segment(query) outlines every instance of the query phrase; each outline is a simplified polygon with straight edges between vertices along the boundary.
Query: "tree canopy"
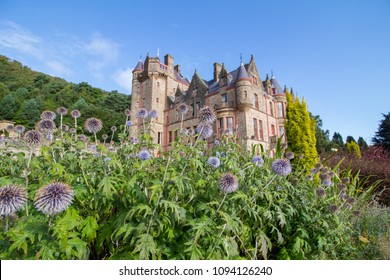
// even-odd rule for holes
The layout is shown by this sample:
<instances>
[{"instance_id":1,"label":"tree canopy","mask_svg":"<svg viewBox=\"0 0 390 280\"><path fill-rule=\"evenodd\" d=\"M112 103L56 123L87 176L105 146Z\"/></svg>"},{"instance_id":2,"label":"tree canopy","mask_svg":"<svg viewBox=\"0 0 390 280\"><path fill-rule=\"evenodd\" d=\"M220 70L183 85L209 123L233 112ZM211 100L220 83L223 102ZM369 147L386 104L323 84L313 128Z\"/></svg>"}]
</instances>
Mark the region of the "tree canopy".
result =
<instances>
[{"instance_id":1,"label":"tree canopy","mask_svg":"<svg viewBox=\"0 0 390 280\"><path fill-rule=\"evenodd\" d=\"M386 150L390 152L390 113L383 114L383 118L380 122L379 127L372 140L375 146L383 146Z\"/></svg>"}]
</instances>

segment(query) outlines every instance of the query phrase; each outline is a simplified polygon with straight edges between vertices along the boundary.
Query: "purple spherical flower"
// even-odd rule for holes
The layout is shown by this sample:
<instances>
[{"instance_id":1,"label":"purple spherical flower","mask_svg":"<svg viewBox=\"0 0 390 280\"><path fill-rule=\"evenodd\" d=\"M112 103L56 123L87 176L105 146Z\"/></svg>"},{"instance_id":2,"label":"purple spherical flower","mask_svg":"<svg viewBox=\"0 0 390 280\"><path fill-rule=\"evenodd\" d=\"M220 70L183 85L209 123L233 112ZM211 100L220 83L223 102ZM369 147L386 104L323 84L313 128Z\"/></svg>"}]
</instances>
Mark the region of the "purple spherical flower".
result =
<instances>
[{"instance_id":1,"label":"purple spherical flower","mask_svg":"<svg viewBox=\"0 0 390 280\"><path fill-rule=\"evenodd\" d=\"M127 121L126 124L127 127L129 127L133 125L133 122L131 121Z\"/></svg>"},{"instance_id":2,"label":"purple spherical flower","mask_svg":"<svg viewBox=\"0 0 390 280\"><path fill-rule=\"evenodd\" d=\"M65 107L58 107L56 111L58 115L64 116L65 115L69 112L68 111Z\"/></svg>"},{"instance_id":3,"label":"purple spherical flower","mask_svg":"<svg viewBox=\"0 0 390 280\"><path fill-rule=\"evenodd\" d=\"M220 165L220 159L218 157L212 156L210 158L209 156L208 163L209 165L215 168L219 167Z\"/></svg>"},{"instance_id":4,"label":"purple spherical flower","mask_svg":"<svg viewBox=\"0 0 390 280\"><path fill-rule=\"evenodd\" d=\"M204 106L199 110L199 114L198 117L200 121L200 122L207 123L212 123L216 120L216 116L213 110L213 109L208 106Z\"/></svg>"},{"instance_id":5,"label":"purple spherical flower","mask_svg":"<svg viewBox=\"0 0 390 280\"><path fill-rule=\"evenodd\" d=\"M322 198L326 196L326 192L324 188L320 187L316 190L316 195L320 198Z\"/></svg>"},{"instance_id":6,"label":"purple spherical flower","mask_svg":"<svg viewBox=\"0 0 390 280\"><path fill-rule=\"evenodd\" d=\"M107 134L103 134L102 137L103 140L105 140L109 137L108 136Z\"/></svg>"},{"instance_id":7,"label":"purple spherical flower","mask_svg":"<svg viewBox=\"0 0 390 280\"><path fill-rule=\"evenodd\" d=\"M75 128L71 128L70 127L69 132L73 134L76 133L76 129Z\"/></svg>"},{"instance_id":8,"label":"purple spherical flower","mask_svg":"<svg viewBox=\"0 0 390 280\"><path fill-rule=\"evenodd\" d=\"M215 140L214 143L214 145L218 146L220 143L220 141L219 140Z\"/></svg>"},{"instance_id":9,"label":"purple spherical flower","mask_svg":"<svg viewBox=\"0 0 390 280\"><path fill-rule=\"evenodd\" d=\"M282 176L286 176L292 172L292 168L289 160L285 159L276 159L272 164L271 166L273 171L277 174Z\"/></svg>"},{"instance_id":10,"label":"purple spherical flower","mask_svg":"<svg viewBox=\"0 0 390 280\"><path fill-rule=\"evenodd\" d=\"M95 133L99 132L102 129L103 125L102 121L100 119L94 118L89 118L85 121L84 125L85 129L89 132L91 133Z\"/></svg>"},{"instance_id":11,"label":"purple spherical flower","mask_svg":"<svg viewBox=\"0 0 390 280\"><path fill-rule=\"evenodd\" d=\"M18 133L18 134L22 134L25 130L25 127L22 125L17 125L14 127L14 131Z\"/></svg>"},{"instance_id":12,"label":"purple spherical flower","mask_svg":"<svg viewBox=\"0 0 390 280\"><path fill-rule=\"evenodd\" d=\"M78 134L80 135L77 135L78 140L83 142L87 142L88 141L88 137L83 134Z\"/></svg>"},{"instance_id":13,"label":"purple spherical flower","mask_svg":"<svg viewBox=\"0 0 390 280\"><path fill-rule=\"evenodd\" d=\"M331 213L335 213L339 211L339 207L337 205L333 204L328 207L330 208L328 208Z\"/></svg>"},{"instance_id":14,"label":"purple spherical flower","mask_svg":"<svg viewBox=\"0 0 390 280\"><path fill-rule=\"evenodd\" d=\"M71 116L76 119L80 117L81 115L80 111L76 109L71 111Z\"/></svg>"},{"instance_id":15,"label":"purple spherical flower","mask_svg":"<svg viewBox=\"0 0 390 280\"><path fill-rule=\"evenodd\" d=\"M349 184L350 182L350 178L346 177L344 178L342 178L342 182L345 184Z\"/></svg>"},{"instance_id":16,"label":"purple spherical flower","mask_svg":"<svg viewBox=\"0 0 390 280\"><path fill-rule=\"evenodd\" d=\"M257 166L261 166L264 162L263 158L261 158L263 157L259 155L255 155L254 157L253 155L252 162L252 163L256 165Z\"/></svg>"},{"instance_id":17,"label":"purple spherical flower","mask_svg":"<svg viewBox=\"0 0 390 280\"><path fill-rule=\"evenodd\" d=\"M54 121L50 119L42 119L42 120L38 122L37 127L42 131L52 131L56 128L55 125Z\"/></svg>"},{"instance_id":18,"label":"purple spherical flower","mask_svg":"<svg viewBox=\"0 0 390 280\"><path fill-rule=\"evenodd\" d=\"M74 194L72 188L68 185L64 183L58 182L53 182L38 190L35 197L35 207L40 211L44 213L49 215L53 215L61 212L68 208L72 201L73 195Z\"/></svg>"},{"instance_id":19,"label":"purple spherical flower","mask_svg":"<svg viewBox=\"0 0 390 280\"><path fill-rule=\"evenodd\" d=\"M14 131L14 127L11 123L11 125L7 125L6 129L9 133L10 132Z\"/></svg>"},{"instance_id":20,"label":"purple spherical flower","mask_svg":"<svg viewBox=\"0 0 390 280\"><path fill-rule=\"evenodd\" d=\"M138 156L138 158L144 161L144 160L148 160L151 156L150 152L147 150L143 150L139 152L137 156Z\"/></svg>"},{"instance_id":21,"label":"purple spherical flower","mask_svg":"<svg viewBox=\"0 0 390 280\"><path fill-rule=\"evenodd\" d=\"M156 110L151 110L149 113L149 117L152 118L157 118L158 116L158 114Z\"/></svg>"},{"instance_id":22,"label":"purple spherical flower","mask_svg":"<svg viewBox=\"0 0 390 280\"><path fill-rule=\"evenodd\" d=\"M64 133L65 132L69 131L69 126L64 124L61 125L61 129Z\"/></svg>"},{"instance_id":23,"label":"purple spherical flower","mask_svg":"<svg viewBox=\"0 0 390 280\"><path fill-rule=\"evenodd\" d=\"M323 180L322 182L324 186L329 186L327 187L332 186L333 186L333 183L331 179L326 179L328 180Z\"/></svg>"},{"instance_id":24,"label":"purple spherical flower","mask_svg":"<svg viewBox=\"0 0 390 280\"><path fill-rule=\"evenodd\" d=\"M285 153L285 158L289 160L292 160L294 157L294 153L290 151L289 151Z\"/></svg>"},{"instance_id":25,"label":"purple spherical flower","mask_svg":"<svg viewBox=\"0 0 390 280\"><path fill-rule=\"evenodd\" d=\"M104 162L107 162L111 160L111 158L110 157L106 157L105 159L104 157Z\"/></svg>"},{"instance_id":26,"label":"purple spherical flower","mask_svg":"<svg viewBox=\"0 0 390 280\"><path fill-rule=\"evenodd\" d=\"M139 143L139 139L135 137L135 138L132 139L132 143L134 144L138 144Z\"/></svg>"},{"instance_id":27,"label":"purple spherical flower","mask_svg":"<svg viewBox=\"0 0 390 280\"><path fill-rule=\"evenodd\" d=\"M26 204L27 200L27 194L26 189L23 188L15 185L6 185L8 186L1 187L0 190L0 215L3 215L8 216L19 210Z\"/></svg>"},{"instance_id":28,"label":"purple spherical flower","mask_svg":"<svg viewBox=\"0 0 390 280\"><path fill-rule=\"evenodd\" d=\"M31 131L27 131L24 135L24 140L25 140L27 144L32 145L36 145L42 142L43 140L43 136L39 131L35 130L29 130Z\"/></svg>"},{"instance_id":29,"label":"purple spherical flower","mask_svg":"<svg viewBox=\"0 0 390 280\"><path fill-rule=\"evenodd\" d=\"M50 120L54 120L56 118L56 114L54 112L46 110L47 111L42 112L41 117L42 120L48 119Z\"/></svg>"},{"instance_id":30,"label":"purple spherical flower","mask_svg":"<svg viewBox=\"0 0 390 280\"><path fill-rule=\"evenodd\" d=\"M213 129L211 124L209 123L203 123L198 126L197 125L196 131L199 135L200 138L206 139L212 136L213 132Z\"/></svg>"},{"instance_id":31,"label":"purple spherical flower","mask_svg":"<svg viewBox=\"0 0 390 280\"><path fill-rule=\"evenodd\" d=\"M117 129L117 127L115 126L113 126L110 128L112 132L115 132Z\"/></svg>"},{"instance_id":32,"label":"purple spherical flower","mask_svg":"<svg viewBox=\"0 0 390 280\"><path fill-rule=\"evenodd\" d=\"M142 108L138 110L137 115L138 117L144 119L148 116L148 111L144 108Z\"/></svg>"},{"instance_id":33,"label":"purple spherical flower","mask_svg":"<svg viewBox=\"0 0 390 280\"><path fill-rule=\"evenodd\" d=\"M221 190L227 193L230 193L236 191L238 188L238 181L237 177L230 173L224 173L220 178L218 182Z\"/></svg>"},{"instance_id":34,"label":"purple spherical flower","mask_svg":"<svg viewBox=\"0 0 390 280\"><path fill-rule=\"evenodd\" d=\"M125 109L124 113L128 118L131 114L131 110L129 109Z\"/></svg>"}]
</instances>

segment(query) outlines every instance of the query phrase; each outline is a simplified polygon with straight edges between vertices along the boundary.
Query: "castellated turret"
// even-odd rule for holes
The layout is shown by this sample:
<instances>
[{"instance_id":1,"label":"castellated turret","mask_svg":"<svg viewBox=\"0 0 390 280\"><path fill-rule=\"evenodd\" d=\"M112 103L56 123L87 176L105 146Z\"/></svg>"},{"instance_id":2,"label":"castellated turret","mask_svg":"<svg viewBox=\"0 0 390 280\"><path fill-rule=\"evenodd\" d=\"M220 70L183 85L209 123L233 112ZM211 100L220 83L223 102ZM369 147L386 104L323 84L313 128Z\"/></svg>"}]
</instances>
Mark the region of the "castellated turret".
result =
<instances>
[{"instance_id":1,"label":"castellated turret","mask_svg":"<svg viewBox=\"0 0 390 280\"><path fill-rule=\"evenodd\" d=\"M237 108L241 111L247 111L252 107L253 101L253 93L251 87L251 83L252 79L249 76L243 64L241 62L240 68L239 66L235 85L236 89L237 101Z\"/></svg>"}]
</instances>

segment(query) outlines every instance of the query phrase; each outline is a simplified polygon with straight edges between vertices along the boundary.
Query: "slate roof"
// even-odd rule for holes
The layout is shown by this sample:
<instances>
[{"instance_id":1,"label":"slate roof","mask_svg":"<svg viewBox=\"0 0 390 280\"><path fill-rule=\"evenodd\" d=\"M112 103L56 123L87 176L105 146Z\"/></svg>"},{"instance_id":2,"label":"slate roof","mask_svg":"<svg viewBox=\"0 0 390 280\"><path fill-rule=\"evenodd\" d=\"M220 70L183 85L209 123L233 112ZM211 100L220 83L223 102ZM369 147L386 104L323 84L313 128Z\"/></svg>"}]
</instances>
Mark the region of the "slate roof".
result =
<instances>
[{"instance_id":1,"label":"slate roof","mask_svg":"<svg viewBox=\"0 0 390 280\"><path fill-rule=\"evenodd\" d=\"M238 69L237 80L244 79L250 79L250 78L243 64L241 63L240 67Z\"/></svg>"},{"instance_id":2,"label":"slate roof","mask_svg":"<svg viewBox=\"0 0 390 280\"><path fill-rule=\"evenodd\" d=\"M176 80L186 85L190 85L189 84L186 78L185 78L179 73L175 70L174 71L174 75Z\"/></svg>"},{"instance_id":3,"label":"slate roof","mask_svg":"<svg viewBox=\"0 0 390 280\"><path fill-rule=\"evenodd\" d=\"M133 71L133 72L136 71L143 71L144 69L144 63L141 61L139 61Z\"/></svg>"},{"instance_id":4,"label":"slate roof","mask_svg":"<svg viewBox=\"0 0 390 280\"><path fill-rule=\"evenodd\" d=\"M275 94L284 94L284 92L280 85L279 84L274 76L272 76L270 81L271 81L272 88L275 88Z\"/></svg>"}]
</instances>

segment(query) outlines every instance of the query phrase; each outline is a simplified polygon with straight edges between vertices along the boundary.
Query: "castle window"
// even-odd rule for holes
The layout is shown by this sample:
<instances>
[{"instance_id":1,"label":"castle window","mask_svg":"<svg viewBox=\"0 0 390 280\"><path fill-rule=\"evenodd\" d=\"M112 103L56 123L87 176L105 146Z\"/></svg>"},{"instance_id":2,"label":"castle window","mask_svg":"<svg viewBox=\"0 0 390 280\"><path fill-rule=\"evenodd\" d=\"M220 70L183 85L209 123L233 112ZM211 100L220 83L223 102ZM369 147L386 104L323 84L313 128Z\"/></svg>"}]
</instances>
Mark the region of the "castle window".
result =
<instances>
[{"instance_id":1,"label":"castle window","mask_svg":"<svg viewBox=\"0 0 390 280\"><path fill-rule=\"evenodd\" d=\"M222 99L222 102L225 103L227 102L227 94L225 93L221 95Z\"/></svg>"},{"instance_id":2,"label":"castle window","mask_svg":"<svg viewBox=\"0 0 390 280\"><path fill-rule=\"evenodd\" d=\"M257 123L257 119L255 118L253 118L253 122L254 134L254 139L258 139L258 132Z\"/></svg>"},{"instance_id":3,"label":"castle window","mask_svg":"<svg viewBox=\"0 0 390 280\"><path fill-rule=\"evenodd\" d=\"M198 111L196 111L198 115L199 110L200 112L201 102L196 102L196 109Z\"/></svg>"},{"instance_id":4,"label":"castle window","mask_svg":"<svg viewBox=\"0 0 390 280\"><path fill-rule=\"evenodd\" d=\"M258 94L254 94L254 104L256 109L259 109L259 105Z\"/></svg>"},{"instance_id":5,"label":"castle window","mask_svg":"<svg viewBox=\"0 0 390 280\"><path fill-rule=\"evenodd\" d=\"M158 139L157 140L158 144L161 144L161 137L162 133L160 132L158 132Z\"/></svg>"},{"instance_id":6,"label":"castle window","mask_svg":"<svg viewBox=\"0 0 390 280\"><path fill-rule=\"evenodd\" d=\"M275 136L275 125L272 124L271 127L271 136Z\"/></svg>"},{"instance_id":7,"label":"castle window","mask_svg":"<svg viewBox=\"0 0 390 280\"><path fill-rule=\"evenodd\" d=\"M247 91L244 91L244 97L247 98Z\"/></svg>"},{"instance_id":8,"label":"castle window","mask_svg":"<svg viewBox=\"0 0 390 280\"><path fill-rule=\"evenodd\" d=\"M256 85L258 84L257 79L257 77L253 76L253 84Z\"/></svg>"},{"instance_id":9,"label":"castle window","mask_svg":"<svg viewBox=\"0 0 390 280\"><path fill-rule=\"evenodd\" d=\"M168 143L171 143L172 141L172 131L169 131L169 136Z\"/></svg>"},{"instance_id":10,"label":"castle window","mask_svg":"<svg viewBox=\"0 0 390 280\"><path fill-rule=\"evenodd\" d=\"M277 104L278 110L278 117L284 117L283 103L282 102L278 102Z\"/></svg>"},{"instance_id":11,"label":"castle window","mask_svg":"<svg viewBox=\"0 0 390 280\"><path fill-rule=\"evenodd\" d=\"M273 110L273 106L272 102L268 103L270 104L270 115L273 116L274 116Z\"/></svg>"},{"instance_id":12,"label":"castle window","mask_svg":"<svg viewBox=\"0 0 390 280\"><path fill-rule=\"evenodd\" d=\"M159 98L156 98L156 103L159 103Z\"/></svg>"},{"instance_id":13,"label":"castle window","mask_svg":"<svg viewBox=\"0 0 390 280\"><path fill-rule=\"evenodd\" d=\"M157 82L157 88L160 88L160 84L161 83Z\"/></svg>"},{"instance_id":14,"label":"castle window","mask_svg":"<svg viewBox=\"0 0 390 280\"><path fill-rule=\"evenodd\" d=\"M262 120L259 120L259 135L261 140L265 139L264 138L263 129L263 124Z\"/></svg>"},{"instance_id":15,"label":"castle window","mask_svg":"<svg viewBox=\"0 0 390 280\"><path fill-rule=\"evenodd\" d=\"M233 133L233 117L228 117L226 118L227 122L227 131L228 135L232 135Z\"/></svg>"},{"instance_id":16,"label":"castle window","mask_svg":"<svg viewBox=\"0 0 390 280\"><path fill-rule=\"evenodd\" d=\"M191 104L192 112L192 116L195 116L195 104Z\"/></svg>"},{"instance_id":17,"label":"castle window","mask_svg":"<svg viewBox=\"0 0 390 280\"><path fill-rule=\"evenodd\" d=\"M218 132L219 136L223 133L224 127L224 119L222 118L218 118Z\"/></svg>"}]
</instances>

